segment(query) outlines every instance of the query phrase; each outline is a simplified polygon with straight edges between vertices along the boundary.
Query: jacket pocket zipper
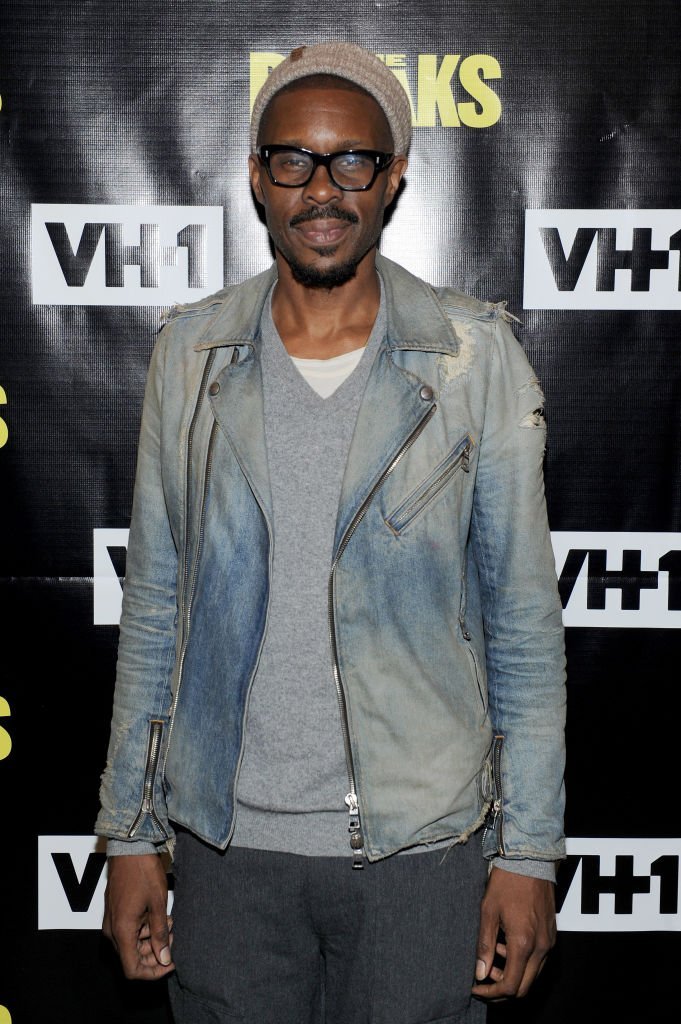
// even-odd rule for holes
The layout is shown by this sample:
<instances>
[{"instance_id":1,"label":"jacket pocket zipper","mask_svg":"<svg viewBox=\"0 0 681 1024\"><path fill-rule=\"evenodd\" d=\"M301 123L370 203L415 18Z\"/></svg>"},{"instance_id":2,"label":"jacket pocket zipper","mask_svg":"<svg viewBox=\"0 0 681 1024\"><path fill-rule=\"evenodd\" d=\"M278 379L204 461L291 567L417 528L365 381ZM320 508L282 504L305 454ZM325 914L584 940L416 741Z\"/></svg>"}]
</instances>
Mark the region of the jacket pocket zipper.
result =
<instances>
[{"instance_id":1,"label":"jacket pocket zipper","mask_svg":"<svg viewBox=\"0 0 681 1024\"><path fill-rule=\"evenodd\" d=\"M482 707L483 711L486 711L486 702L481 683L481 676L478 664L478 660L471 642L472 638L470 633L462 626L462 634L466 643L466 649L470 659L473 673Z\"/></svg>"},{"instance_id":2,"label":"jacket pocket zipper","mask_svg":"<svg viewBox=\"0 0 681 1024\"><path fill-rule=\"evenodd\" d=\"M473 442L467 434L455 447L422 484L417 487L386 521L387 525L396 533L403 531L412 521L435 497L444 487L455 473L461 469L468 474L469 468L470 454Z\"/></svg>"},{"instance_id":3,"label":"jacket pocket zipper","mask_svg":"<svg viewBox=\"0 0 681 1024\"><path fill-rule=\"evenodd\" d=\"M143 796L139 811L128 833L128 838L133 839L145 817L147 814L164 839L168 839L168 834L157 815L154 806L154 787L159 759L163 726L163 720L151 720L149 724L149 731L143 787Z\"/></svg>"}]
</instances>

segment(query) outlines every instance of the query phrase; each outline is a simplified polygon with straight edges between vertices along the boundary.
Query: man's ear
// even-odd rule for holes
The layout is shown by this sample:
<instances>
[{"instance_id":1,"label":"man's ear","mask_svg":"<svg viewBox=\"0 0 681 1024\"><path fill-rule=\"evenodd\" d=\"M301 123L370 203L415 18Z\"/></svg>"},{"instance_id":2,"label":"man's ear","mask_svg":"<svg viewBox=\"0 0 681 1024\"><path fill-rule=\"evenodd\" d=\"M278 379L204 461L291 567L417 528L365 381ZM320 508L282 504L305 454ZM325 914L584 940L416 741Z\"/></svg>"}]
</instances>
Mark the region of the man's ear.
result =
<instances>
[{"instance_id":1,"label":"man's ear","mask_svg":"<svg viewBox=\"0 0 681 1024\"><path fill-rule=\"evenodd\" d=\"M399 188L403 176L406 171L408 164L406 156L396 156L387 171L387 181L386 190L384 196L384 208L387 208L392 202Z\"/></svg>"},{"instance_id":2,"label":"man's ear","mask_svg":"<svg viewBox=\"0 0 681 1024\"><path fill-rule=\"evenodd\" d=\"M250 154L248 159L249 165L249 175L252 189L257 201L264 206L264 197L261 182L262 165L256 155Z\"/></svg>"}]
</instances>

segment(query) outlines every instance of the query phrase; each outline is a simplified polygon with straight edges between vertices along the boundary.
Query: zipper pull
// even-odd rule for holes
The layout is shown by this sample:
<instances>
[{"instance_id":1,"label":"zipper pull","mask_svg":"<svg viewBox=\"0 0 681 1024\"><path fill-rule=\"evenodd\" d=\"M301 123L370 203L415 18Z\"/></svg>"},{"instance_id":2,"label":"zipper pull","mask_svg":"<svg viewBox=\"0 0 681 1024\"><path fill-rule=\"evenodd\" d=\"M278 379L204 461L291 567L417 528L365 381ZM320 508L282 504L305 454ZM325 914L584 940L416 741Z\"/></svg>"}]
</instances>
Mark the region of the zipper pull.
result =
<instances>
[{"instance_id":1,"label":"zipper pull","mask_svg":"<svg viewBox=\"0 0 681 1024\"><path fill-rule=\"evenodd\" d=\"M486 816L485 824L486 828L493 830L495 827L501 808L501 800L497 797L490 806Z\"/></svg>"},{"instance_id":2,"label":"zipper pull","mask_svg":"<svg viewBox=\"0 0 681 1024\"><path fill-rule=\"evenodd\" d=\"M467 630L465 620L464 614L460 613L459 616L459 621L461 632L463 638L466 642L470 642L472 638L471 633Z\"/></svg>"},{"instance_id":3,"label":"zipper pull","mask_svg":"<svg viewBox=\"0 0 681 1024\"><path fill-rule=\"evenodd\" d=\"M348 829L350 836L350 843L353 853L353 861L352 865L353 869L363 869L364 865L364 846L360 823L358 803L356 794L351 792L345 798L345 802L349 810L349 822Z\"/></svg>"},{"instance_id":4,"label":"zipper pull","mask_svg":"<svg viewBox=\"0 0 681 1024\"><path fill-rule=\"evenodd\" d=\"M462 453L462 467L463 471L467 473L469 472L470 450L470 443L467 443Z\"/></svg>"},{"instance_id":5,"label":"zipper pull","mask_svg":"<svg viewBox=\"0 0 681 1024\"><path fill-rule=\"evenodd\" d=\"M484 844L487 836L490 832L494 832L499 815L501 811L501 800L497 798L490 805L487 811L484 821L484 825L482 837L482 843Z\"/></svg>"}]
</instances>

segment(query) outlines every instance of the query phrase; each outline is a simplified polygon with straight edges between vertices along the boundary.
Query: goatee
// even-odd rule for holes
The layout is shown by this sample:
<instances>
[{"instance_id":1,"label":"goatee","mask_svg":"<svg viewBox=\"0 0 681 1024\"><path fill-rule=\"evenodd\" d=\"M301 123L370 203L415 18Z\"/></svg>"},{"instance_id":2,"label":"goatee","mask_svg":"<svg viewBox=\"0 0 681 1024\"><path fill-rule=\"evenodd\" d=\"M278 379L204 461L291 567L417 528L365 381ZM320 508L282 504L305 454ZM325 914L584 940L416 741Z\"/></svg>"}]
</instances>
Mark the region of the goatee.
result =
<instances>
[{"instance_id":1,"label":"goatee","mask_svg":"<svg viewBox=\"0 0 681 1024\"><path fill-rule=\"evenodd\" d=\"M356 275L357 266L360 260L350 260L338 265L324 269L311 265L302 265L288 255L287 260L293 277L296 282L308 288L329 289L343 285ZM335 247L326 247L315 250L320 256L331 256L335 251Z\"/></svg>"},{"instance_id":2,"label":"goatee","mask_svg":"<svg viewBox=\"0 0 681 1024\"><path fill-rule=\"evenodd\" d=\"M342 285L355 276L359 258L354 258L334 267L322 270L316 267L302 264L289 254L284 254L290 267L294 280L307 288L330 289ZM291 218L289 223L291 227L314 220L339 220L354 224L359 221L355 212L332 206L310 208ZM314 250L319 257L332 257L337 249L337 245L318 246Z\"/></svg>"}]
</instances>

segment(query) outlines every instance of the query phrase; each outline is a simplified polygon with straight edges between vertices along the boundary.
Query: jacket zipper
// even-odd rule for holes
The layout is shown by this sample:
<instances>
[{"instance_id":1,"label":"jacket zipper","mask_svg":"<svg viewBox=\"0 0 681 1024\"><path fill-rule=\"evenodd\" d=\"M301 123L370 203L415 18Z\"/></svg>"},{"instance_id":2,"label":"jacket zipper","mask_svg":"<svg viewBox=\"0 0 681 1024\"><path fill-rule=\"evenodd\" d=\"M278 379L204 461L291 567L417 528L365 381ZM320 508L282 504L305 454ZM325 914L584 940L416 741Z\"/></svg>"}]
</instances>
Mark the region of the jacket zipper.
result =
<instances>
[{"instance_id":1,"label":"jacket zipper","mask_svg":"<svg viewBox=\"0 0 681 1024\"><path fill-rule=\"evenodd\" d=\"M213 445L218 423L214 421L209 437L199 523L199 534L188 596L186 600L182 643L178 671L178 679L170 713L170 725L162 774L165 776L165 772L175 714L179 698L184 662L189 636L190 620L205 522L206 502L208 486L211 474ZM195 422L206 391L208 379L216 349L210 352L203 374L196 406L188 434L187 451L187 464L189 467ZM189 576L188 555L186 555L184 569L184 592L186 595ZM230 364L238 363L238 349L235 345ZM234 784L236 789L236 776L239 770L243 753L243 737ZM189 494L187 489L186 510L186 522L189 522ZM235 823L233 817L227 841L231 839Z\"/></svg>"},{"instance_id":2,"label":"jacket zipper","mask_svg":"<svg viewBox=\"0 0 681 1024\"><path fill-rule=\"evenodd\" d=\"M504 735L495 735L494 740L492 762L493 760L492 771L494 791L494 799L486 817L482 840L484 842L489 831L496 831L498 852L501 857L505 855L502 830L503 816L502 808L503 804L503 795L501 771L501 759Z\"/></svg>"},{"instance_id":3,"label":"jacket zipper","mask_svg":"<svg viewBox=\"0 0 681 1024\"><path fill-rule=\"evenodd\" d=\"M165 777L168 754L180 689L184 662L188 641L191 608L198 569L198 557L201 547L205 516L205 505L212 460L212 453L216 427L215 421L210 433L206 460L197 545L197 553L195 558L188 593L187 588L190 580L188 543L185 539L185 557L183 571L183 597L185 608L184 618L182 626L182 641L179 662L177 683L171 706L168 737L163 765L163 777ZM187 487L185 499L185 538L188 532L190 514L189 479L189 472L195 427L207 388L208 380L217 349L211 349L203 372L198 397L187 437Z\"/></svg>"},{"instance_id":4,"label":"jacket zipper","mask_svg":"<svg viewBox=\"0 0 681 1024\"><path fill-rule=\"evenodd\" d=\"M471 442L469 440L453 462L448 465L439 476L428 485L424 491L420 494L405 508L401 511L398 517L390 520L390 524L394 530L399 531L414 517L414 512L427 504L439 491L453 474L460 468L466 473L470 472L469 464L470 460Z\"/></svg>"},{"instance_id":5,"label":"jacket zipper","mask_svg":"<svg viewBox=\"0 0 681 1024\"><path fill-rule=\"evenodd\" d=\"M139 811L128 833L128 838L133 839L147 813L155 826L160 832L164 839L168 839L168 833L160 821L155 811L153 799L153 792L159 757L163 724L163 720L151 720L150 725L143 788L143 797Z\"/></svg>"},{"instance_id":6,"label":"jacket zipper","mask_svg":"<svg viewBox=\"0 0 681 1024\"><path fill-rule=\"evenodd\" d=\"M334 678L340 714L344 745L349 788L345 801L349 812L349 826L350 844L353 854L352 869L362 869L364 865L364 839L362 833L354 764L350 739L346 697L342 682L339 663L334 606L335 602L335 571L339 561L349 541L364 517L375 495L386 479L395 469L404 455L415 442L437 409L437 405L433 404L417 425L386 469L381 474L351 521L341 541L329 575L328 588L328 604L329 626Z\"/></svg>"},{"instance_id":7,"label":"jacket zipper","mask_svg":"<svg viewBox=\"0 0 681 1024\"><path fill-rule=\"evenodd\" d=\"M133 838L138 829L145 814L149 814L151 819L161 832L164 838L168 838L168 834L158 818L153 803L153 789L160 752L160 745L163 721L151 721L143 790L143 801L137 816L128 833L129 838ZM215 356L216 350L212 350L207 358L201 380L197 401L190 425L187 442L187 466L189 466L194 432L200 409L206 391L208 378ZM178 698L182 667L186 648L189 619L189 603L185 603L187 609L183 626L182 650L176 691L171 705L168 738L162 772L164 778L169 745ZM210 459L215 423L209 439L209 452L206 469L206 479L204 483L204 501L202 507L202 523ZM188 578L188 557L186 553L183 570L184 576L184 593L186 594ZM185 506L185 526L189 519L189 487L187 483L187 492ZM192 581L192 593L195 580L195 572Z\"/></svg>"}]
</instances>

